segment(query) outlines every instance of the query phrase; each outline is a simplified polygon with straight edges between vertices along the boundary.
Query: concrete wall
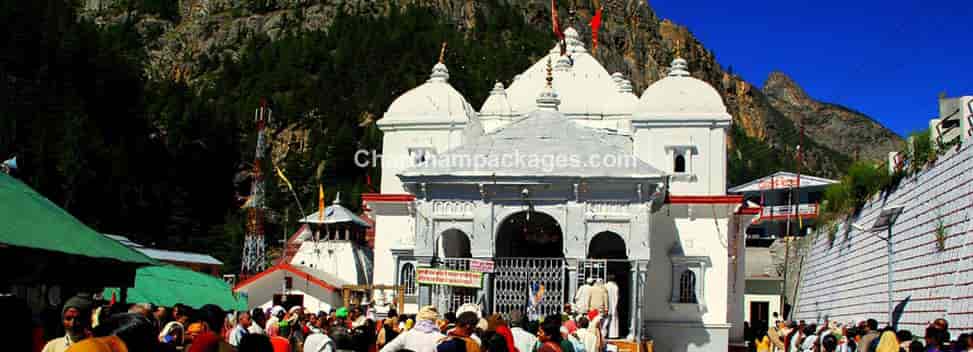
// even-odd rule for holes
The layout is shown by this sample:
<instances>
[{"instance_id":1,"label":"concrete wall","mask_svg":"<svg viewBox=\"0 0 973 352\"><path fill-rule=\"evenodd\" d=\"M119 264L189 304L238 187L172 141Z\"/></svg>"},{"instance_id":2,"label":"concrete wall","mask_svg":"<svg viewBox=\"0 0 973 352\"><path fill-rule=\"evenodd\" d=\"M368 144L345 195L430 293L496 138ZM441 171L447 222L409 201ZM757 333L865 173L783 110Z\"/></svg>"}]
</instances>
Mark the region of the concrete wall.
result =
<instances>
[{"instance_id":1,"label":"concrete wall","mask_svg":"<svg viewBox=\"0 0 973 352\"><path fill-rule=\"evenodd\" d=\"M737 235L728 215L732 207L707 205L669 205L653 214L651 232L651 259L648 267L646 283L640 299L643 312L643 334L654 341L656 351L728 351L731 324L727 322L730 295L728 284L729 266L728 249L730 236ZM703 292L699 299L701 304L673 304L671 295L673 283L672 263L675 245L681 247L682 256L708 257L709 264L701 281Z\"/></svg>"},{"instance_id":2,"label":"concrete wall","mask_svg":"<svg viewBox=\"0 0 973 352\"><path fill-rule=\"evenodd\" d=\"M636 154L640 159L672 175L675 155L690 147L686 161L686 173L674 175L670 185L671 193L679 195L724 195L726 191L726 129L722 127L701 126L693 125L684 126L680 121L674 121L658 126L645 126L646 122L636 122L634 129L634 148Z\"/></svg>"},{"instance_id":3,"label":"concrete wall","mask_svg":"<svg viewBox=\"0 0 973 352\"><path fill-rule=\"evenodd\" d=\"M678 322L647 322L644 327L647 337L654 342L654 351L663 352L724 352L729 350L728 339L729 324L709 324Z\"/></svg>"},{"instance_id":4,"label":"concrete wall","mask_svg":"<svg viewBox=\"0 0 973 352\"><path fill-rule=\"evenodd\" d=\"M332 307L341 307L343 302L340 290L330 290L312 283L309 283L300 276L284 270L277 270L238 290L238 292L246 293L248 297L248 310L256 307L267 308L273 304L273 295L281 292L285 276L293 277L293 289L288 291L288 294L304 294L304 307L313 312L326 308L325 302Z\"/></svg>"},{"instance_id":5,"label":"concrete wall","mask_svg":"<svg viewBox=\"0 0 973 352\"><path fill-rule=\"evenodd\" d=\"M406 214L398 214L389 212L382 215L378 215L376 219L376 233L374 255L375 268L373 276L373 283L378 284L391 285L396 283L396 272L391 269L396 267L396 261L392 254L392 249L401 248L411 248L415 246L415 238L414 231L415 227L414 218Z\"/></svg>"},{"instance_id":6,"label":"concrete wall","mask_svg":"<svg viewBox=\"0 0 973 352\"><path fill-rule=\"evenodd\" d=\"M769 304L768 311L766 315L760 318L770 324L774 323L773 315L776 313L781 316L780 312L781 296L777 295L749 294L746 294L744 298L744 320L752 324L756 322L751 321L751 302L768 302Z\"/></svg>"},{"instance_id":7,"label":"concrete wall","mask_svg":"<svg viewBox=\"0 0 973 352\"><path fill-rule=\"evenodd\" d=\"M907 204L905 209L893 226L894 256L893 268L894 277L893 302L903 312L897 326L921 334L928 321L942 317L948 318L953 335L973 329L973 273L973 186L973 148L967 142L960 151L953 150L939 157L934 166L902 181L898 189L888 194L874 197L852 221L870 229L884 205ZM796 318L814 321L828 317L834 320L853 321L875 317L882 325L887 323L886 244L868 234L842 226L831 243L826 232L818 233L809 250L802 269L796 313ZM945 232L943 248L939 248L936 230L941 227Z\"/></svg>"},{"instance_id":8,"label":"concrete wall","mask_svg":"<svg viewBox=\"0 0 973 352\"><path fill-rule=\"evenodd\" d=\"M465 125L459 124L451 127L439 125L423 126L383 126L383 145L381 163L382 169L381 190L382 194L402 194L407 193L397 175L406 169L412 167L412 159L409 155L410 148L430 148L437 154L441 154L460 145L463 141L462 135Z\"/></svg>"},{"instance_id":9,"label":"concrete wall","mask_svg":"<svg viewBox=\"0 0 973 352\"><path fill-rule=\"evenodd\" d=\"M372 273L365 266L362 256L368 254L363 252L363 248L348 241L323 241L315 243L314 241L304 241L290 263L296 265L304 266L332 274L349 284L367 284Z\"/></svg>"}]
</instances>

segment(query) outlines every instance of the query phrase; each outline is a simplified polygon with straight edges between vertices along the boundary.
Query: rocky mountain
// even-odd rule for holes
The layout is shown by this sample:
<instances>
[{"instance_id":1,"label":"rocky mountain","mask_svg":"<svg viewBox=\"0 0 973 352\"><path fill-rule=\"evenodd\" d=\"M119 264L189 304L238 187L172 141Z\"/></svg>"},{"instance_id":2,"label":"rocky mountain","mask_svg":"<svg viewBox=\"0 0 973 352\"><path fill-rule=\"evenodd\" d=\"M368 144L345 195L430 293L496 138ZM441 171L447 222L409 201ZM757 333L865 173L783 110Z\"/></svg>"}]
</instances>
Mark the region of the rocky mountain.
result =
<instances>
[{"instance_id":1,"label":"rocky mountain","mask_svg":"<svg viewBox=\"0 0 973 352\"><path fill-rule=\"evenodd\" d=\"M867 116L837 105L819 102L807 96L797 84L780 73L772 74L761 90L723 67L716 58L687 28L658 17L644 0L603 0L604 12L599 47L595 55L609 70L622 72L631 79L637 92L664 76L669 63L677 53L689 61L693 75L710 83L721 92L735 121L730 150L730 184L737 184L779 168L794 169L793 157L798 133L796 121L804 121L807 134L803 170L825 177L838 176L859 152L860 157L882 159L886 152L897 149L902 139ZM550 2L546 0L271 0L179 0L177 8L168 8L157 0L84 0L84 15L104 25L132 19L144 40L148 63L145 69L151 79L184 81L194 86L205 86L220 74L224 62L240 60L253 37L263 36L276 40L297 33L325 29L336 18L342 16L385 16L393 8L414 5L432 7L459 31L472 31L501 6L519 13L528 24L541 31L550 31ZM599 0L560 0L559 9L562 25L577 28L584 38L590 38L589 21ZM475 106L481 103L486 96L467 96ZM486 80L508 80L513 77L482 77ZM361 112L374 115L381 111ZM511 32L504 36L518 36Z\"/></svg>"},{"instance_id":2,"label":"rocky mountain","mask_svg":"<svg viewBox=\"0 0 973 352\"><path fill-rule=\"evenodd\" d=\"M820 144L827 145L847 155L857 155L861 158L882 160L889 151L896 150L902 142L901 138L868 116L843 106L817 101L812 98L786 74L779 72L772 72L763 86L763 92L770 100L771 105L796 124L803 123L806 136Z\"/></svg>"}]
</instances>

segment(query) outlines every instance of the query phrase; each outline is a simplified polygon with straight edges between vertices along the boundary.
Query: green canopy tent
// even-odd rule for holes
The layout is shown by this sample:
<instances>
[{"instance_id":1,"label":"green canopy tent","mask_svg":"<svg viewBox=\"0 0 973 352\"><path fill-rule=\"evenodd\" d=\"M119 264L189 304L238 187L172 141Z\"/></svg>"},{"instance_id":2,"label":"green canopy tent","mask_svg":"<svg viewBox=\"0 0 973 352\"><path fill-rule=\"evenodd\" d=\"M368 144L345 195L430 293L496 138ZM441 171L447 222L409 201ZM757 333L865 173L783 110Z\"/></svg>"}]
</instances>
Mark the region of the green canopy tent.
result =
<instances>
[{"instance_id":1,"label":"green canopy tent","mask_svg":"<svg viewBox=\"0 0 973 352\"><path fill-rule=\"evenodd\" d=\"M0 172L0 264L3 268L3 280L12 284L46 284L93 288L108 286L131 286L134 282L136 268L157 263L153 259L97 232L88 227L25 184L6 174Z\"/></svg>"},{"instance_id":2,"label":"green canopy tent","mask_svg":"<svg viewBox=\"0 0 973 352\"><path fill-rule=\"evenodd\" d=\"M170 307L178 303L198 308L205 304L215 304L226 310L247 310L247 299L235 297L230 286L221 279L205 274L172 265L142 267L137 270L134 288L128 289L128 302L137 303L152 303L157 305ZM104 290L103 296L106 300L110 300L113 294L119 294L119 288L110 287Z\"/></svg>"}]
</instances>

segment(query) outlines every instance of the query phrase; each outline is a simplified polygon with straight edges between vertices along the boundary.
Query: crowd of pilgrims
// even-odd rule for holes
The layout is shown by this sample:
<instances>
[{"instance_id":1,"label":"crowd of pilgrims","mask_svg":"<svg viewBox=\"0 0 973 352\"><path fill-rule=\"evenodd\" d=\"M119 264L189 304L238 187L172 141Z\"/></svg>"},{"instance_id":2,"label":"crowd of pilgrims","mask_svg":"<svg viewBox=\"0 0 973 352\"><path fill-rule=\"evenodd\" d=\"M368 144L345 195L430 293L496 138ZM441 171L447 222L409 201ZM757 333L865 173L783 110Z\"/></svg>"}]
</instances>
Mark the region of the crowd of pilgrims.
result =
<instances>
[{"instance_id":1,"label":"crowd of pilgrims","mask_svg":"<svg viewBox=\"0 0 973 352\"><path fill-rule=\"evenodd\" d=\"M948 320L940 318L928 324L921 336L913 334L910 330L898 329L888 326L880 329L877 321L873 319L852 323L842 323L834 321L826 321L819 325L803 321L795 322L776 321L773 326L746 326L746 339L750 351L763 352L960 352L973 351L973 335L961 334L954 341L950 337Z\"/></svg>"},{"instance_id":2,"label":"crowd of pilgrims","mask_svg":"<svg viewBox=\"0 0 973 352\"><path fill-rule=\"evenodd\" d=\"M355 307L313 312L297 305L286 309L278 305L268 309L256 308L250 311L228 312L215 305L204 305L195 309L182 304L166 307L147 304L110 304L79 295L66 301L60 311L63 335L45 341L43 330L22 322L31 320L31 312L27 305L11 296L0 296L0 309L10 313L0 328L12 334L3 351L60 352L165 352L174 351L197 352L249 351L268 352L601 352L612 349L602 339L603 317L596 311L580 314L556 314L530 321L518 310L508 312L507 319L498 314L482 317L479 307L472 304L461 306L454 312L440 314L434 306L423 307L415 315L398 315L393 309L381 320Z\"/></svg>"}]
</instances>

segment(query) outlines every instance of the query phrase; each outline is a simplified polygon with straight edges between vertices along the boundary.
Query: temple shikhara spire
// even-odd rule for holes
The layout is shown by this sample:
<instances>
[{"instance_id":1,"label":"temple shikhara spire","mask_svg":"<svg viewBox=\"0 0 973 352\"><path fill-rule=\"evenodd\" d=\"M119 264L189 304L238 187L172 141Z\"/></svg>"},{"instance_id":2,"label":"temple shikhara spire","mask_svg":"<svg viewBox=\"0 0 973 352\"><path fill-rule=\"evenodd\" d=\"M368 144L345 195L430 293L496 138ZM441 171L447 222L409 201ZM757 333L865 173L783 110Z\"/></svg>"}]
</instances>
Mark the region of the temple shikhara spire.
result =
<instances>
[{"instance_id":1,"label":"temple shikhara spire","mask_svg":"<svg viewBox=\"0 0 973 352\"><path fill-rule=\"evenodd\" d=\"M361 195L375 222L374 284L403 285L407 314L425 305L435 305L441 313L467 309L488 314L520 310L533 319L561 312L565 304L573 304L576 311L599 310L612 317L603 334L607 339L654 337L658 346L684 346L691 343L686 337L708 334L702 350L727 351L730 325L727 298L737 294L727 283L732 249L720 240L741 237L739 225L752 219L735 211L743 204L742 197L726 195L726 160L725 137L732 121L717 89L689 75L687 60L674 59L669 75L638 93L623 73L610 74L590 53L575 27L560 31L555 0L551 2L554 44L549 51L504 86L504 77L475 77L496 82L478 111L449 81L442 50L429 80L395 98L377 124L383 133L382 184L379 193ZM655 268L649 271L650 252Z\"/></svg>"}]
</instances>

